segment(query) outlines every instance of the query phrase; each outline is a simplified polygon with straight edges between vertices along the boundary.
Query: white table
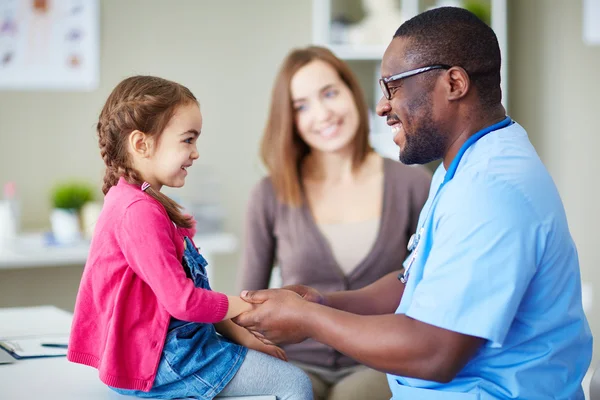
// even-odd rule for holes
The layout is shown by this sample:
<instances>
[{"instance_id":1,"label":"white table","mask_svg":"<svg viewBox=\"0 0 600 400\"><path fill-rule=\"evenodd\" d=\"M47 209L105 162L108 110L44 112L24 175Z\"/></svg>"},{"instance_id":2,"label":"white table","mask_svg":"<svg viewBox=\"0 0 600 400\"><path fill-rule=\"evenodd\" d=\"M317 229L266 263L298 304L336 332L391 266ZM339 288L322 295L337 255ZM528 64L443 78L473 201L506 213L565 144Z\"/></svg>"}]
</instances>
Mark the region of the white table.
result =
<instances>
[{"instance_id":1,"label":"white table","mask_svg":"<svg viewBox=\"0 0 600 400\"><path fill-rule=\"evenodd\" d=\"M15 400L133 400L133 397L120 395L110 389L99 380L98 372L95 368L69 362L65 357L54 357L50 358L41 358L17 360L15 363L0 365L0 399ZM228 400L240 399L247 400L275 400L275 396L248 396L246 397L227 397Z\"/></svg>"}]
</instances>

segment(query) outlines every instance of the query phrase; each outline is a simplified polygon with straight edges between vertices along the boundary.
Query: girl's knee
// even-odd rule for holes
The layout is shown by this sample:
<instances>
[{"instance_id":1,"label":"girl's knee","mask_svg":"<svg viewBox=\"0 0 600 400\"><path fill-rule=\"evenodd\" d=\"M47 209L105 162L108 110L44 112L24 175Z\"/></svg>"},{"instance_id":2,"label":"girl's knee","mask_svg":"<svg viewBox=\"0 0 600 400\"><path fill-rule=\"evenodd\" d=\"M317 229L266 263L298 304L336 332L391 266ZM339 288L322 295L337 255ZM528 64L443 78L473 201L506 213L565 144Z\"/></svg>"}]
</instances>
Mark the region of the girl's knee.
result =
<instances>
[{"instance_id":1,"label":"girl's knee","mask_svg":"<svg viewBox=\"0 0 600 400\"><path fill-rule=\"evenodd\" d=\"M304 400L313 400L313 392L312 383L308 375L298 368L297 367L293 377L290 383L290 391L294 394L293 399Z\"/></svg>"}]
</instances>

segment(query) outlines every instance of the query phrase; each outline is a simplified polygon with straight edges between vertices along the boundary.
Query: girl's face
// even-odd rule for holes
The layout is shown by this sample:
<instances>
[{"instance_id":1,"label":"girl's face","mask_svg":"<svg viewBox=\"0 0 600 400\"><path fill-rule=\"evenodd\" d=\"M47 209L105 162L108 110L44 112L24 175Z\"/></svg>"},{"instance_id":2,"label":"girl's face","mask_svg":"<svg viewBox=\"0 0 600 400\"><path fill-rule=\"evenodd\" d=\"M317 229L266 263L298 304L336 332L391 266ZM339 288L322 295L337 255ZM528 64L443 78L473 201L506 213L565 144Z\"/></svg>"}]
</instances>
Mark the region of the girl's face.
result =
<instances>
[{"instance_id":1,"label":"girl's face","mask_svg":"<svg viewBox=\"0 0 600 400\"><path fill-rule=\"evenodd\" d=\"M198 105L194 103L178 107L156 144L153 151L148 158L146 171L141 173L147 181L158 191L162 186L175 187L182 187L188 174L187 170L199 156L197 148L197 140L202 128L202 116Z\"/></svg>"},{"instance_id":2,"label":"girl's face","mask_svg":"<svg viewBox=\"0 0 600 400\"><path fill-rule=\"evenodd\" d=\"M350 149L359 125L359 116L357 106L350 90L340 77L336 70L329 64L320 60L314 60L297 71L291 80L290 85L293 107L295 111L295 122L297 130L302 139L315 151L326 152L338 152Z\"/></svg>"}]
</instances>

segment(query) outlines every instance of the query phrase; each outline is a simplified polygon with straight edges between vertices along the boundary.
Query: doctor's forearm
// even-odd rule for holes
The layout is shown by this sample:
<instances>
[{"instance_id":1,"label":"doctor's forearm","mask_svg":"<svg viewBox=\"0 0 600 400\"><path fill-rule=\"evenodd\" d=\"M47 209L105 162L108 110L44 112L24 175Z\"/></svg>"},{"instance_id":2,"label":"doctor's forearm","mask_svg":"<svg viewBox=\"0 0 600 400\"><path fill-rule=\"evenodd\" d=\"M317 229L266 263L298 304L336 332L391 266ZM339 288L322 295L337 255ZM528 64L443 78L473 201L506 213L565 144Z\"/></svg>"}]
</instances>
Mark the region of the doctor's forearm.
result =
<instances>
[{"instance_id":1,"label":"doctor's forearm","mask_svg":"<svg viewBox=\"0 0 600 400\"><path fill-rule=\"evenodd\" d=\"M404 285L397 278L399 270L388 274L371 284L359 290L336 292L325 295L325 304L330 307L340 310L362 315L377 315L394 313L400 302L404 289Z\"/></svg>"},{"instance_id":2,"label":"doctor's forearm","mask_svg":"<svg viewBox=\"0 0 600 400\"><path fill-rule=\"evenodd\" d=\"M480 345L480 339L475 338L476 345L465 346L462 340L462 335L425 324L405 316L392 314L371 316L356 315L315 304L307 304L303 318L307 335L320 342L331 346L354 359L375 369L393 374L441 382L451 381Z\"/></svg>"}]
</instances>

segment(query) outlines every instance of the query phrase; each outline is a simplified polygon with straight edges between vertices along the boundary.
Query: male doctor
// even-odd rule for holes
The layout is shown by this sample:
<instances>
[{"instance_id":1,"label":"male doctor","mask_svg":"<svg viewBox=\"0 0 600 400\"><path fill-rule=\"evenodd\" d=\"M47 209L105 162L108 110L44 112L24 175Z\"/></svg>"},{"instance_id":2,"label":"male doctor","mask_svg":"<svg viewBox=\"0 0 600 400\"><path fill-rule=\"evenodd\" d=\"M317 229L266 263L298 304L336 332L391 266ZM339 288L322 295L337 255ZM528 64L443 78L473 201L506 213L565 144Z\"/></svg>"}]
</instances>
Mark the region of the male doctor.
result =
<instances>
[{"instance_id":1,"label":"male doctor","mask_svg":"<svg viewBox=\"0 0 600 400\"><path fill-rule=\"evenodd\" d=\"M494 31L465 9L448 7L429 10L400 25L382 59L380 84L384 95L377 107L378 114L386 118L400 148L400 161L407 164L424 164L441 158L443 162L434 174L430 194L409 247L411 251L400 274L391 274L361 290L323 294L302 285L279 290L243 292L245 300L257 304L254 310L237 318L237 322L267 342L298 342L310 336L371 367L388 373L388 381L395 399L583 399L581 381L591 361L592 336L582 308L579 262L559 194L552 180L532 146L523 127L508 117L501 103L500 74L500 51Z\"/></svg>"}]
</instances>

